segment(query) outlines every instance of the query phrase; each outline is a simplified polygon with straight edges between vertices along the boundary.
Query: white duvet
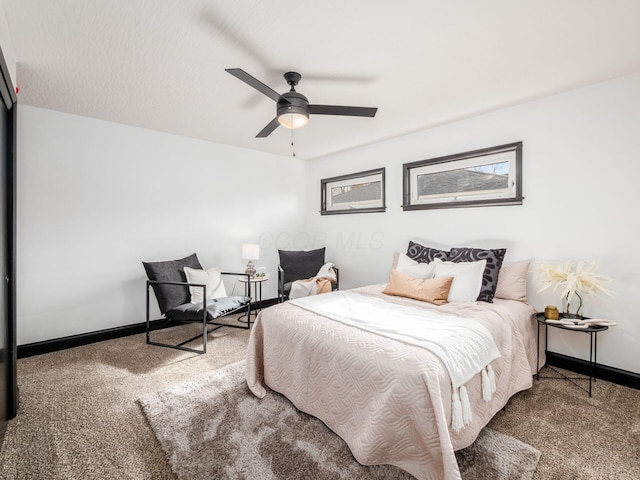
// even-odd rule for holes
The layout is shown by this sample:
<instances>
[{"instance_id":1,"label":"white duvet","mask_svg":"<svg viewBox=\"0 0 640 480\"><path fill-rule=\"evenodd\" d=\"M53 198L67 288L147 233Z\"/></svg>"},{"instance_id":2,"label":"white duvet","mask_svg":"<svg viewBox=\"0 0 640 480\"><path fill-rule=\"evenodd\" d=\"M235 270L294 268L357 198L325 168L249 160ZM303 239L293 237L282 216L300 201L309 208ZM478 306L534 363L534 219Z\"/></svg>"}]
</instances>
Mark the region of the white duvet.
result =
<instances>
[{"instance_id":1,"label":"white duvet","mask_svg":"<svg viewBox=\"0 0 640 480\"><path fill-rule=\"evenodd\" d=\"M357 460L363 464L394 464L420 479L460 479L454 451L470 445L493 415L505 405L510 396L531 386L536 362L535 321L530 318L534 310L526 303L497 299L495 303L449 304L439 307L417 301L381 294L382 285L356 289L359 295L367 296L375 303L382 301L391 309L421 309L427 314L442 314L477 323L489 332L500 355L492 363L495 374L496 391L490 401L483 401L481 374L476 374L465 383L474 415L468 426L457 432L451 429L452 407L452 378L437 354L417 345L353 326L288 302L263 310L257 319L251 334L247 359L247 382L253 393L262 398L266 393L266 386L285 395L301 410L317 417L347 442Z\"/></svg>"},{"instance_id":2,"label":"white duvet","mask_svg":"<svg viewBox=\"0 0 640 480\"><path fill-rule=\"evenodd\" d=\"M485 370L483 377L483 399L489 401L495 388L490 382L487 369L491 361L495 360L500 354L488 329L477 322L457 316L444 314L411 305L399 305L356 292L347 290L324 295L290 301L295 305L310 311L358 328L399 341L408 343L425 349L435 354L441 361L449 373L453 389L452 400L453 417L451 426L457 432L472 420L472 414L467 392L464 384L477 374Z\"/></svg>"}]
</instances>

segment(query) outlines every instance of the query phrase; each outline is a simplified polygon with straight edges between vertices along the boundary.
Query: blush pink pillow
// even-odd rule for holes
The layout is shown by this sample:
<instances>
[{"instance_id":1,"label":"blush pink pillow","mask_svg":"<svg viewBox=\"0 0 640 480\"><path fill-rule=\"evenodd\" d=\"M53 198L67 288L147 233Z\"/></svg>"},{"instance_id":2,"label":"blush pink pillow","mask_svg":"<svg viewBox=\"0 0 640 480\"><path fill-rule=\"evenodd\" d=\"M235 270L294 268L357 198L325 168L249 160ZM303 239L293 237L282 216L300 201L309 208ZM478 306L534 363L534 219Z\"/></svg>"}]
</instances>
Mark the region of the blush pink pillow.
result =
<instances>
[{"instance_id":1,"label":"blush pink pillow","mask_svg":"<svg viewBox=\"0 0 640 480\"><path fill-rule=\"evenodd\" d=\"M390 275L388 284L383 292L388 295L392 295L405 297L427 302L437 305L441 305L447 302L448 295L453 281L453 277L443 277L428 279L417 278L401 273L396 270L392 270Z\"/></svg>"},{"instance_id":2,"label":"blush pink pillow","mask_svg":"<svg viewBox=\"0 0 640 480\"><path fill-rule=\"evenodd\" d=\"M530 262L529 260L519 262L503 264L499 273L495 296L497 298L521 301L526 303L527 299L526 291L527 289L527 279Z\"/></svg>"}]
</instances>

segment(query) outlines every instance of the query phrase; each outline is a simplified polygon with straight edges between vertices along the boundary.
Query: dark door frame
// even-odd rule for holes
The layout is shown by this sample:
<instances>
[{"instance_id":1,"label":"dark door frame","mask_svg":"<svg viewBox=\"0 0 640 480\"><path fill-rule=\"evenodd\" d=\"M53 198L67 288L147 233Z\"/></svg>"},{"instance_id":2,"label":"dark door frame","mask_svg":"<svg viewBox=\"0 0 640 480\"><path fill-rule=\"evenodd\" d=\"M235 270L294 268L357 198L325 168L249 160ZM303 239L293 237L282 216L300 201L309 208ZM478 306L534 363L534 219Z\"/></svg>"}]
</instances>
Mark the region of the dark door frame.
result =
<instances>
[{"instance_id":1,"label":"dark door frame","mask_svg":"<svg viewBox=\"0 0 640 480\"><path fill-rule=\"evenodd\" d=\"M3 439L7 420L16 416L18 405L17 372L16 296L16 161L17 139L17 99L15 91L4 56L0 47L0 96L11 116L7 126L6 137L11 145L0 147L1 148L9 148L10 154L7 162L2 162L1 168L6 169L5 201L6 209L6 252L2 261L6 261L7 278L0 281L7 286L7 305L3 306L7 314L6 339L6 389L7 393L5 418L0 418L0 445Z\"/></svg>"}]
</instances>

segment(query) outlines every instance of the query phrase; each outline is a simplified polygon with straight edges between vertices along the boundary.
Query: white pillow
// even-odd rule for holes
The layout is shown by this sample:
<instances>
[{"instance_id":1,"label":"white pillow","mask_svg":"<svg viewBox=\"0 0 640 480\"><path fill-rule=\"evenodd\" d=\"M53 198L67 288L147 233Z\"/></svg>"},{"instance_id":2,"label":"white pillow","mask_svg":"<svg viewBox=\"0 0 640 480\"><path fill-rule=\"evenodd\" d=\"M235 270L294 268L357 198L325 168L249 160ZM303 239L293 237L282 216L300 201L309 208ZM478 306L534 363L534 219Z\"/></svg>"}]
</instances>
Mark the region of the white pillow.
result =
<instances>
[{"instance_id":1,"label":"white pillow","mask_svg":"<svg viewBox=\"0 0 640 480\"><path fill-rule=\"evenodd\" d=\"M420 263L410 258L405 253L400 253L397 260L396 271L415 278L426 279L430 279L434 277L435 264L433 262L429 263Z\"/></svg>"},{"instance_id":2,"label":"white pillow","mask_svg":"<svg viewBox=\"0 0 640 480\"><path fill-rule=\"evenodd\" d=\"M471 262L459 262L461 263L445 262L437 258L434 260L435 268L434 277L453 277L454 279L448 294L447 302L475 302L479 294L482 284L483 275L486 264L486 260Z\"/></svg>"},{"instance_id":3,"label":"white pillow","mask_svg":"<svg viewBox=\"0 0 640 480\"><path fill-rule=\"evenodd\" d=\"M207 301L218 298L227 297L220 269L216 267L211 268L207 270L201 270L184 267L184 270L188 283L199 284L206 284ZM197 304L203 302L203 291L202 287L194 287L190 286L189 289L191 296L191 303Z\"/></svg>"}]
</instances>

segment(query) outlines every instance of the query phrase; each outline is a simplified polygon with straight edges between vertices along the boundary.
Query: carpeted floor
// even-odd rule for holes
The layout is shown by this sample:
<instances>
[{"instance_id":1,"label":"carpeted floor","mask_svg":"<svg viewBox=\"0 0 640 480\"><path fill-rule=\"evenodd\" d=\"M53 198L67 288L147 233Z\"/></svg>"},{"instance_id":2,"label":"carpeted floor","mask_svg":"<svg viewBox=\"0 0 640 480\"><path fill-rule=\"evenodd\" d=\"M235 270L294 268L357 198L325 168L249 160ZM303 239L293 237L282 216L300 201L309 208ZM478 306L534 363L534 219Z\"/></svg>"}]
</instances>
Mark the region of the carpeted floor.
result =
<instances>
[{"instance_id":1,"label":"carpeted floor","mask_svg":"<svg viewBox=\"0 0 640 480\"><path fill-rule=\"evenodd\" d=\"M391 465L363 466L356 461L346 443L319 420L296 409L287 398L271 390L260 400L250 392L245 379L246 362L240 361L163 390L145 395L139 399L147 418L178 477L187 480L208 480L212 478L266 480L305 480L309 479L340 480L409 480L415 477ZM513 437L484 428L474 444L455 453L463 480L532 480L541 452Z\"/></svg>"},{"instance_id":2,"label":"carpeted floor","mask_svg":"<svg viewBox=\"0 0 640 480\"><path fill-rule=\"evenodd\" d=\"M224 328L211 334L206 355L197 355L145 344L143 334L29 358L18 360L18 379L21 403L18 417L10 422L0 456L0 476L3 480L32 479L62 480L83 479L175 479L161 448L136 401L141 396L198 376L244 358L249 331ZM543 452L533 480L594 479L640 479L640 392L603 381L595 383L594 398L564 380L539 380L532 389L513 396L505 410L497 414L488 426L494 430L515 437Z\"/></svg>"}]
</instances>

